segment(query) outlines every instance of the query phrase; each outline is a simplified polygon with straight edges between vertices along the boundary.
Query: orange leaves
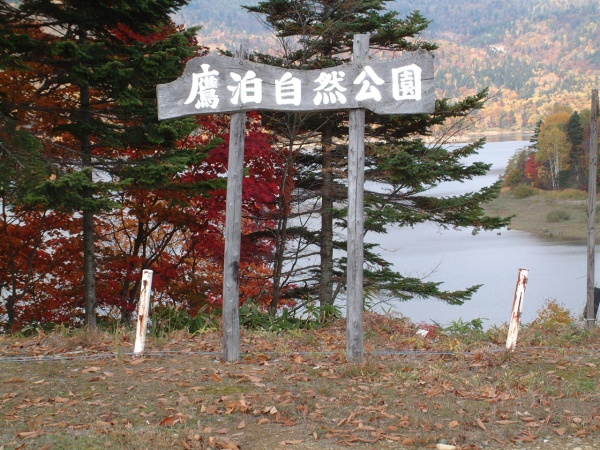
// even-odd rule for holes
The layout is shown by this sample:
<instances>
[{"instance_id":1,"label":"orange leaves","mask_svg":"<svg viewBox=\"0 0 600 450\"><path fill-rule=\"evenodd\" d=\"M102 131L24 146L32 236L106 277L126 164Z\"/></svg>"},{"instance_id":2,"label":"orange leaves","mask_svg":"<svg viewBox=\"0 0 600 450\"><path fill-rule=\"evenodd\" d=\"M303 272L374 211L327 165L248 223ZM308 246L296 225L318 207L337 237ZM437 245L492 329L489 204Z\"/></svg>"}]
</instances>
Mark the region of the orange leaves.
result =
<instances>
[{"instance_id":1,"label":"orange leaves","mask_svg":"<svg viewBox=\"0 0 600 450\"><path fill-rule=\"evenodd\" d=\"M160 426L169 427L173 427L178 424L184 424L187 422L187 418L184 414L178 413L177 414L170 416L165 417L164 419L160 421Z\"/></svg>"}]
</instances>

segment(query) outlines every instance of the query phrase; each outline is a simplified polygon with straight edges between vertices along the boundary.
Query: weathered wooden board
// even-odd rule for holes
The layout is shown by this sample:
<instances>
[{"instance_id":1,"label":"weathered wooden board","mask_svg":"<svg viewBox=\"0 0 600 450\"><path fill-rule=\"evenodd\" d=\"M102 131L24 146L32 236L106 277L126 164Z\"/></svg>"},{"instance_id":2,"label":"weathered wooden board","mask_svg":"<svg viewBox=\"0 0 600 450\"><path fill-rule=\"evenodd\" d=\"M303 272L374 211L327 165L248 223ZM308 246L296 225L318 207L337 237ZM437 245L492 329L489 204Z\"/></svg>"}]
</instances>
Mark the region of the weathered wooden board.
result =
<instances>
[{"instance_id":1,"label":"weathered wooden board","mask_svg":"<svg viewBox=\"0 0 600 450\"><path fill-rule=\"evenodd\" d=\"M157 86L159 120L203 114L244 112L254 110L269 110L295 112L303 112L329 110L368 109L379 114L433 113L435 106L433 56L425 51L405 53L399 58L382 61L360 61L320 70L301 71L265 65L235 58L213 55L195 58L188 62L182 76L173 82Z\"/></svg>"},{"instance_id":2,"label":"weathered wooden board","mask_svg":"<svg viewBox=\"0 0 600 450\"><path fill-rule=\"evenodd\" d=\"M347 270L347 357L349 361L362 364L364 353L364 290L363 286L364 246L364 180L365 158L365 109L352 109L349 114L348 186ZM353 57L356 62L366 61L369 48L369 36L365 34L354 35Z\"/></svg>"}]
</instances>

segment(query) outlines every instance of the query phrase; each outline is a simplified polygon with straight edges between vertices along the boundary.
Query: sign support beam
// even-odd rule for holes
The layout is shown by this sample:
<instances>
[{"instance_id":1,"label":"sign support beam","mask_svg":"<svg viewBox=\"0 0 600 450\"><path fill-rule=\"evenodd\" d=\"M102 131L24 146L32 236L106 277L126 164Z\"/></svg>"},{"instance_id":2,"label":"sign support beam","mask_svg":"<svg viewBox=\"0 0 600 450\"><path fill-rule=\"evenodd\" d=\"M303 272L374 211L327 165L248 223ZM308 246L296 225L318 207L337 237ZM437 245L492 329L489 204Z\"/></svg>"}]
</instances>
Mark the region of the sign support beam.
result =
<instances>
[{"instance_id":1,"label":"sign support beam","mask_svg":"<svg viewBox=\"0 0 600 450\"><path fill-rule=\"evenodd\" d=\"M598 94L598 90L592 90L592 98L590 144L589 157L590 155L589 170L588 197L588 230L587 253L587 292L585 314L586 328L590 330L594 328L596 324L595 295L595 232L596 210L597 163L598 157L598 117L599 111Z\"/></svg>"},{"instance_id":2,"label":"sign support beam","mask_svg":"<svg viewBox=\"0 0 600 450\"><path fill-rule=\"evenodd\" d=\"M352 109L349 113L349 140L348 163L348 199L349 203L348 214L347 249L347 359L352 362L361 363L363 359L364 346L363 319L363 273L364 251L363 243L364 227L364 177L365 155L365 109ZM354 35L353 57L356 64L366 60L369 48L369 36L365 34Z\"/></svg>"},{"instance_id":3,"label":"sign support beam","mask_svg":"<svg viewBox=\"0 0 600 450\"><path fill-rule=\"evenodd\" d=\"M239 316L239 285L241 241L242 189L245 142L246 112L236 112L231 115L230 124L229 156L228 161L226 209L225 246L223 286L223 310L224 360L230 362L237 361L240 356L240 342L241 336ZM237 55L241 62L245 57L245 43L241 41Z\"/></svg>"}]
</instances>

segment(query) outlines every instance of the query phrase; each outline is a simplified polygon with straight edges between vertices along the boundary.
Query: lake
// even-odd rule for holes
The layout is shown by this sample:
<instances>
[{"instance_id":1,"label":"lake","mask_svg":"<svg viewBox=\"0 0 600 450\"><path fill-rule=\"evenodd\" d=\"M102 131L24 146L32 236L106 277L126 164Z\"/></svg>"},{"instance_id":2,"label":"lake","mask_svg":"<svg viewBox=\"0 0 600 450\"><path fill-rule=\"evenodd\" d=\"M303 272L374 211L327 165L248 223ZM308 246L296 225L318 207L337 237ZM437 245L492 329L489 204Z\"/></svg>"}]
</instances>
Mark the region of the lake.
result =
<instances>
[{"instance_id":1,"label":"lake","mask_svg":"<svg viewBox=\"0 0 600 450\"><path fill-rule=\"evenodd\" d=\"M389 229L387 235L367 235L365 241L381 243L383 257L394 264L394 269L406 276L417 276L429 281L442 281L444 289L455 290L478 284L483 285L471 300L460 306L448 305L438 300L428 299L418 299L405 302L390 300L379 308L399 312L416 323L423 322L447 324L459 320L468 321L478 318L485 319L484 328L510 321L512 306L519 268L529 268L529 278L524 297L522 319L524 323L532 322L549 299L554 299L578 317L582 314L586 301L586 277L587 257L585 245L576 245L552 243L525 232L505 229L473 235L469 229L457 230L444 230L433 224L422 224L410 229ZM431 190L437 195L457 194L492 184L502 174L509 159L517 150L528 145L529 141L519 140L500 141L497 137L488 141L478 156L471 159L491 163L492 168L489 174L465 183L446 183Z\"/></svg>"}]
</instances>

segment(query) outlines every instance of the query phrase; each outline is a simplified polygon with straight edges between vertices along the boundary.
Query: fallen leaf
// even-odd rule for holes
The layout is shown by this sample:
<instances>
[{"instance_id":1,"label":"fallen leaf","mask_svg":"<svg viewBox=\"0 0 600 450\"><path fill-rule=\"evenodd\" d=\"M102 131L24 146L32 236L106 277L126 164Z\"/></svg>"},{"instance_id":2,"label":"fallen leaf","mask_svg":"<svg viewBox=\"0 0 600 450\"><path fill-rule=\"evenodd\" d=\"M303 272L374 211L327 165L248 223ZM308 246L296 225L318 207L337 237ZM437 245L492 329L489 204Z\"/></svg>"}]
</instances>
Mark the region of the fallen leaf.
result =
<instances>
[{"instance_id":1,"label":"fallen leaf","mask_svg":"<svg viewBox=\"0 0 600 450\"><path fill-rule=\"evenodd\" d=\"M459 424L459 422L455 420L450 422L449 426L451 429L456 428Z\"/></svg>"},{"instance_id":2,"label":"fallen leaf","mask_svg":"<svg viewBox=\"0 0 600 450\"><path fill-rule=\"evenodd\" d=\"M17 436L24 439L33 439L41 436L45 434L45 431L41 430L36 430L38 431L34 431L22 432L18 433Z\"/></svg>"},{"instance_id":3,"label":"fallen leaf","mask_svg":"<svg viewBox=\"0 0 600 450\"><path fill-rule=\"evenodd\" d=\"M532 442L536 439L537 439L537 435L532 434L532 433L527 430L525 430L522 434L515 436L511 441L515 442L519 441L523 443Z\"/></svg>"},{"instance_id":4,"label":"fallen leaf","mask_svg":"<svg viewBox=\"0 0 600 450\"><path fill-rule=\"evenodd\" d=\"M101 371L101 367L96 366L92 366L87 368L86 367L83 371L82 369L82 373L96 373Z\"/></svg>"},{"instance_id":5,"label":"fallen leaf","mask_svg":"<svg viewBox=\"0 0 600 450\"><path fill-rule=\"evenodd\" d=\"M300 355L295 355L293 359L293 362L296 364L303 364L305 362L304 358Z\"/></svg>"},{"instance_id":6,"label":"fallen leaf","mask_svg":"<svg viewBox=\"0 0 600 450\"><path fill-rule=\"evenodd\" d=\"M165 418L160 422L161 427L162 426L168 427L172 427L179 423L181 423L181 418L179 417L173 416L169 416Z\"/></svg>"},{"instance_id":7,"label":"fallen leaf","mask_svg":"<svg viewBox=\"0 0 600 450\"><path fill-rule=\"evenodd\" d=\"M217 449L228 450L239 450L241 449L239 445L235 443L225 440L217 440L213 437L212 437L210 438L209 439L209 445L216 447Z\"/></svg>"},{"instance_id":8,"label":"fallen leaf","mask_svg":"<svg viewBox=\"0 0 600 450\"><path fill-rule=\"evenodd\" d=\"M245 421L241 421L238 425L237 428L239 429L243 429L247 427L245 426L247 426Z\"/></svg>"},{"instance_id":9,"label":"fallen leaf","mask_svg":"<svg viewBox=\"0 0 600 450\"><path fill-rule=\"evenodd\" d=\"M560 436L562 436L566 433L567 429L563 427L559 428L552 430Z\"/></svg>"},{"instance_id":10,"label":"fallen leaf","mask_svg":"<svg viewBox=\"0 0 600 450\"><path fill-rule=\"evenodd\" d=\"M484 423L478 418L476 420L477 425L485 431L487 431L487 429Z\"/></svg>"}]
</instances>

